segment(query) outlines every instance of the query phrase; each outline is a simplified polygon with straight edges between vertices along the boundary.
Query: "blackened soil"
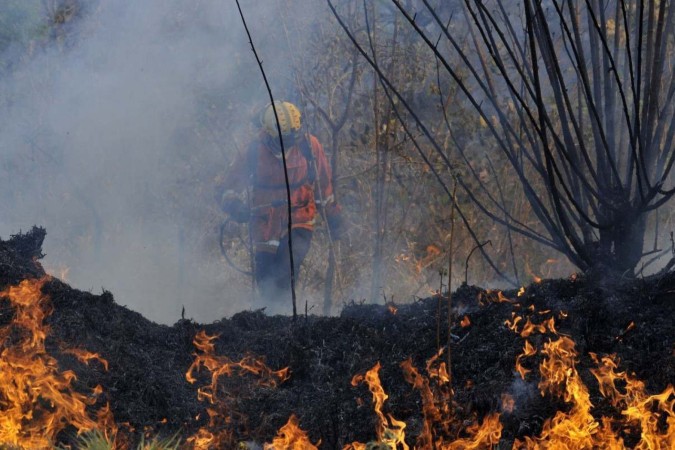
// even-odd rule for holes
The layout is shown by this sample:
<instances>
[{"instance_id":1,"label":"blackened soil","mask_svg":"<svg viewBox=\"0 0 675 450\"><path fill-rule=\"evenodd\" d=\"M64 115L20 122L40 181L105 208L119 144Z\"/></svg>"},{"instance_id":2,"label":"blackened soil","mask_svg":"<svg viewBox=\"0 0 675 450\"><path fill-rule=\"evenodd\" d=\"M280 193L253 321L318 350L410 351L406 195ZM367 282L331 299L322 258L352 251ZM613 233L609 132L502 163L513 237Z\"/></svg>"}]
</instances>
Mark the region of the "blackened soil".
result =
<instances>
[{"instance_id":1,"label":"blackened soil","mask_svg":"<svg viewBox=\"0 0 675 450\"><path fill-rule=\"evenodd\" d=\"M367 386L351 386L352 375L365 372L380 361L382 383L389 396L384 411L407 423L408 442L412 445L421 425L421 398L404 379L400 363L410 357L419 369L447 340L444 318L438 333L438 297L398 306L395 315L387 305L347 305L339 317L300 317L294 323L290 317L269 317L259 311L242 312L208 325L184 319L171 326L158 325L116 303L111 292L99 295L78 291L55 279L42 288L51 298L53 311L47 320L51 330L46 346L62 367L77 372L76 389L86 392L101 384L104 391L97 406L109 402L116 421L127 430L148 430L165 435L176 433L187 437L206 424L208 403L197 400L197 388L210 382L210 374L201 372L198 382L190 385L184 376L194 358L193 338L199 330L218 335L216 353L237 360L248 354L261 355L272 369L290 366L291 378L275 388L258 386L249 379L227 380L222 386L237 392L233 404L239 425L235 438L268 443L293 412L314 443L320 439L324 448L337 448L356 440L366 442L375 438L375 419ZM590 389L596 414L612 414L611 407L600 395L589 369L596 366L589 353L617 355L621 368L643 380L649 393L659 393L675 381L675 274L621 283L610 288L593 286L582 277L547 281L529 286L519 298L515 290L503 294L517 303L499 302L496 293L464 285L451 296L456 319L451 338L452 371L457 415L466 418L497 411L502 412L504 449L516 438L538 433L544 420L566 405L539 394L537 387L538 356L527 360L525 366L535 371L523 382L514 370L515 357L522 351L524 340L504 325L514 312L537 322L554 315L558 332L573 337L580 355L577 368ZM36 229L0 242L0 289L26 278L38 278L45 273L39 263L45 231ZM107 371L97 360L85 365L63 350L76 347L98 353L110 363ZM0 327L10 323L13 313L6 300L0 299ZM515 409L511 412L501 411L502 393L515 398ZM540 346L552 335L531 336L531 341ZM466 316L471 324L463 328L458 321ZM72 440L72 433L64 432L62 441ZM447 313L442 301L442 316Z\"/></svg>"}]
</instances>

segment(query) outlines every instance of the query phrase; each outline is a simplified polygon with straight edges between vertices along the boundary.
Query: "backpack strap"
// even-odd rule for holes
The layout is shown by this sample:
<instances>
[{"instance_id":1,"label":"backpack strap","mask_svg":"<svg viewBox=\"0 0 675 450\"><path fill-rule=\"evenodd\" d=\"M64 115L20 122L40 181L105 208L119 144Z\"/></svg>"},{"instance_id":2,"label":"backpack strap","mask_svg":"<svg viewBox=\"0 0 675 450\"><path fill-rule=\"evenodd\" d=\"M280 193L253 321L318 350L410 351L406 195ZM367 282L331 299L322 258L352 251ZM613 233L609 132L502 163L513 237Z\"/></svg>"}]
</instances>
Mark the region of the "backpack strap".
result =
<instances>
[{"instance_id":1,"label":"backpack strap","mask_svg":"<svg viewBox=\"0 0 675 450\"><path fill-rule=\"evenodd\" d=\"M307 162L307 176L305 180L306 184L314 185L316 181L316 168L315 159L312 150L311 145L310 138L308 134L304 134L299 143L299 146L301 153Z\"/></svg>"}]
</instances>

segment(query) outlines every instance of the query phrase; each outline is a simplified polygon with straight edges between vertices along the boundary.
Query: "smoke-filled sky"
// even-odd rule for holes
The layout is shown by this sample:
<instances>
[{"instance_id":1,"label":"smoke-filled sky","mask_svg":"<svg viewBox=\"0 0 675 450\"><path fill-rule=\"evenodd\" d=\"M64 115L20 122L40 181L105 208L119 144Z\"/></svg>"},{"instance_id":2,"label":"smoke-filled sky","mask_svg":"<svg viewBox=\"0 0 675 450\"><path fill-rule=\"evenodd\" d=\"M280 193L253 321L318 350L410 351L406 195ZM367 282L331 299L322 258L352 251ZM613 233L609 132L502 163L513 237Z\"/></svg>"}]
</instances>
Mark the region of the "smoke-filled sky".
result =
<instances>
[{"instance_id":1,"label":"smoke-filled sky","mask_svg":"<svg viewBox=\"0 0 675 450\"><path fill-rule=\"evenodd\" d=\"M20 48L8 47L5 58L13 58L14 66L0 73L0 234L3 239L37 224L47 229L43 263L48 271L79 289L100 293L102 288L111 291L118 302L158 322L172 323L179 319L183 305L188 317L207 322L229 315L244 307L243 294L231 290L221 272L226 269L213 250L192 243L194 233L208 233L217 227L194 222L217 219L212 211L203 211L211 180L190 179L189 173L217 174L239 142L246 139L251 113L267 101L267 95L234 2L218 0L99 0L68 21L58 37L40 37ZM282 37L281 16L287 17L286 1L247 1L241 2L258 49L274 88L281 91L292 78L287 33ZM221 110L232 108L227 127L234 132L225 139L219 129L205 137L201 123L209 108ZM296 47L310 36L294 21L291 36ZM175 207L199 194L190 212ZM311 1L298 9L311 19Z\"/></svg>"}]
</instances>

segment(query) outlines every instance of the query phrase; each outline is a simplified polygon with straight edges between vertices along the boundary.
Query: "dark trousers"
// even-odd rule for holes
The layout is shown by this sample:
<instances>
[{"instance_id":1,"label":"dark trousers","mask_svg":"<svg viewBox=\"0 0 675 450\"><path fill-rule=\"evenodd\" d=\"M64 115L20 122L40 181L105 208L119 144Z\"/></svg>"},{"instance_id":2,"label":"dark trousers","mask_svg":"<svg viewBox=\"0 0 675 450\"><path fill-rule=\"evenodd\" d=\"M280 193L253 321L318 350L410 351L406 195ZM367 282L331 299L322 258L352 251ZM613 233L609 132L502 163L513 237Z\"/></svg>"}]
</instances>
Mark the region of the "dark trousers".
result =
<instances>
[{"instance_id":1,"label":"dark trousers","mask_svg":"<svg viewBox=\"0 0 675 450\"><path fill-rule=\"evenodd\" d=\"M255 280L262 303L273 303L284 302L291 299L291 280L288 236L282 238L276 253L270 252L255 252ZM310 248L313 232L307 229L297 228L292 230L292 239L295 279L297 283L300 267Z\"/></svg>"}]
</instances>

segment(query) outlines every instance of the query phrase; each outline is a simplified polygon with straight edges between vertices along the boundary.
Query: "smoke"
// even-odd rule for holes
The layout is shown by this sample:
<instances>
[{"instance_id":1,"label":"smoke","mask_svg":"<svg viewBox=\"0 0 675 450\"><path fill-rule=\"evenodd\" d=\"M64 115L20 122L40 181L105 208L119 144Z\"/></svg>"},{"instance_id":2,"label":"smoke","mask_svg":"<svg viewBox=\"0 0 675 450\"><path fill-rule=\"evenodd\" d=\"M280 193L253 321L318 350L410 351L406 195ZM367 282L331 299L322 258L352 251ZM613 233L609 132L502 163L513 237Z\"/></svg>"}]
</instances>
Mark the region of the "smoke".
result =
<instances>
[{"instance_id":1,"label":"smoke","mask_svg":"<svg viewBox=\"0 0 675 450\"><path fill-rule=\"evenodd\" d=\"M47 228L43 264L54 276L61 276L74 287L99 293L102 288L112 292L117 301L157 322L172 323L179 319L184 306L188 317L207 322L249 307L247 286L224 265L217 250L217 226L221 217L213 199L212 188L235 152L243 146L250 133L251 114L269 100L234 3L217 0L116 0L98 0L85 9L77 2L64 2L79 7L64 25L53 25L49 34L35 32L35 37L19 51L10 47L16 64L0 72L0 235L4 238L37 224ZM296 49L311 34L302 29L312 16L312 2L294 2L296 12L302 10L304 17L282 27L282 18L295 17L287 12L287 2L241 2L272 87L279 96L289 95L292 75L288 40L279 36L291 34ZM17 8L12 1L3 8Z\"/></svg>"}]
</instances>

